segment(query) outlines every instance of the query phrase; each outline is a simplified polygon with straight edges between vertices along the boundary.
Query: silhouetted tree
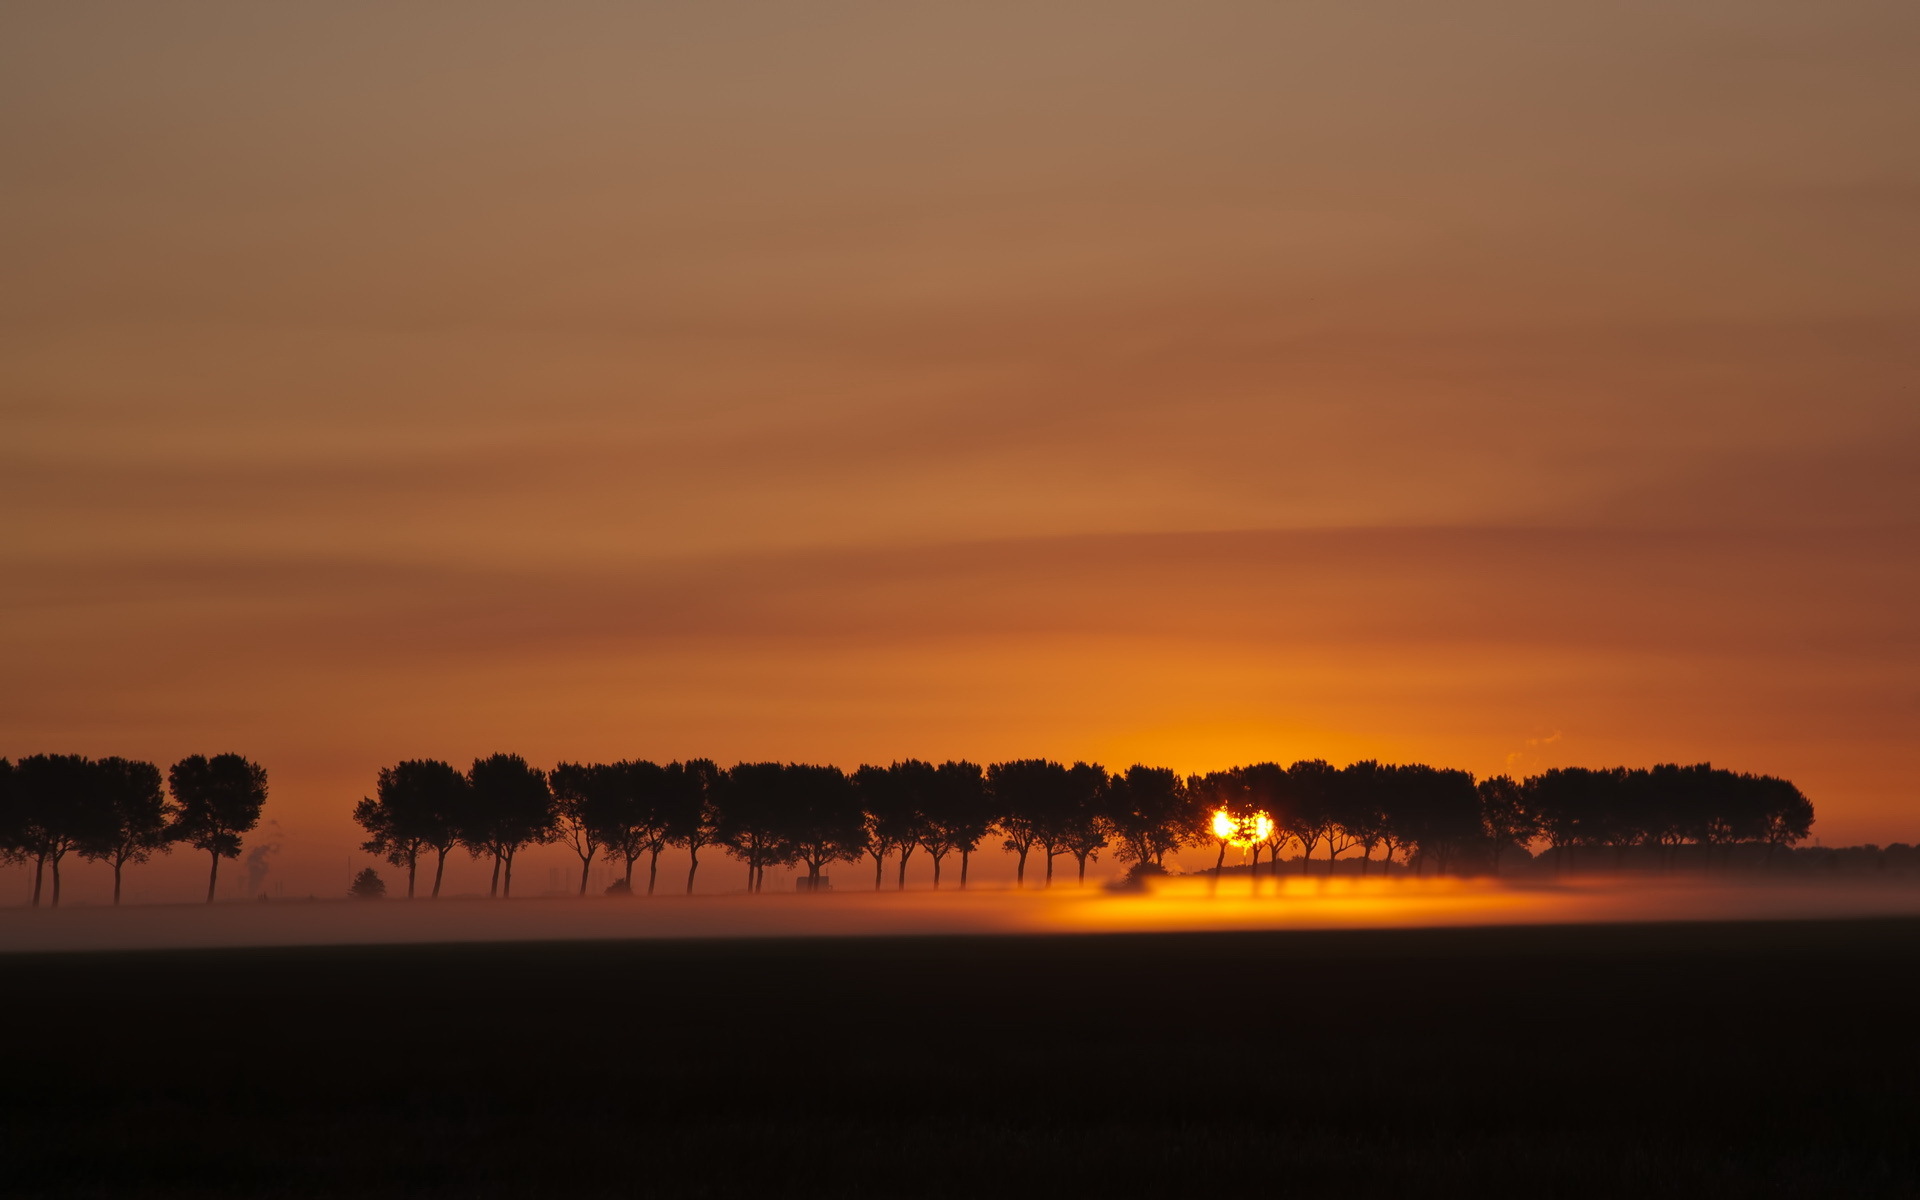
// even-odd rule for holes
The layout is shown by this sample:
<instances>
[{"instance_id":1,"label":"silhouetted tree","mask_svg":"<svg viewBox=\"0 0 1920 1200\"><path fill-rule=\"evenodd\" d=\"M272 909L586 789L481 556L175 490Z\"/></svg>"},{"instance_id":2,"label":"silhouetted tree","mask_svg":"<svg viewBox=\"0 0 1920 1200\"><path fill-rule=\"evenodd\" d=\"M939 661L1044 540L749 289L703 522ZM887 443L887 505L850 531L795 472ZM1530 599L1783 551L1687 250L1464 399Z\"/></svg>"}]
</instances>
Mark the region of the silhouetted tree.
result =
<instances>
[{"instance_id":1,"label":"silhouetted tree","mask_svg":"<svg viewBox=\"0 0 1920 1200\"><path fill-rule=\"evenodd\" d=\"M407 898L415 898L418 857L429 849L436 855L431 895L437 897L441 889L447 852L458 843L461 823L471 817L471 790L467 778L451 764L437 760L407 760L379 772L375 798L365 798L356 805L353 818L370 835L360 848L384 856L392 864L407 869Z\"/></svg>"},{"instance_id":2,"label":"silhouetted tree","mask_svg":"<svg viewBox=\"0 0 1920 1200\"><path fill-rule=\"evenodd\" d=\"M921 840L924 822L921 811L935 785L936 767L915 759L880 767L863 764L851 777L865 818L865 852L874 860L874 891L882 887L884 862L888 854L899 854L898 887L903 890L908 861Z\"/></svg>"},{"instance_id":3,"label":"silhouetted tree","mask_svg":"<svg viewBox=\"0 0 1920 1200\"><path fill-rule=\"evenodd\" d=\"M748 892L759 892L763 889L765 868L793 861L794 848L787 836L786 809L788 777L782 763L740 763L728 770L720 798L718 823L719 841L727 847L728 852L748 865Z\"/></svg>"},{"instance_id":4,"label":"silhouetted tree","mask_svg":"<svg viewBox=\"0 0 1920 1200\"><path fill-rule=\"evenodd\" d=\"M1511 777L1502 775L1478 781L1476 788L1480 804L1481 828L1489 844L1494 875L1499 875L1501 855L1509 848L1528 844L1539 835L1540 822L1528 805L1525 790Z\"/></svg>"},{"instance_id":5,"label":"silhouetted tree","mask_svg":"<svg viewBox=\"0 0 1920 1200\"><path fill-rule=\"evenodd\" d=\"M1381 828L1386 824L1391 791L1389 772L1375 760L1362 760L1341 769L1328 780L1325 836L1328 843L1328 875L1334 875L1339 854L1361 845L1370 858L1372 844L1378 843Z\"/></svg>"},{"instance_id":6,"label":"silhouetted tree","mask_svg":"<svg viewBox=\"0 0 1920 1200\"><path fill-rule=\"evenodd\" d=\"M1287 768L1273 814L1276 824L1302 847L1301 874L1308 874L1314 847L1324 840L1329 840L1333 821L1334 790L1338 785L1338 771L1325 761L1316 759L1297 761ZM1330 857L1329 874L1333 870Z\"/></svg>"},{"instance_id":7,"label":"silhouetted tree","mask_svg":"<svg viewBox=\"0 0 1920 1200\"><path fill-rule=\"evenodd\" d=\"M1595 773L1584 768L1554 768L1525 780L1522 786L1525 805L1535 818L1539 835L1545 839L1554 853L1556 873L1567 869L1570 852L1587 839L1596 819L1596 806L1605 783L1594 779Z\"/></svg>"},{"instance_id":8,"label":"silhouetted tree","mask_svg":"<svg viewBox=\"0 0 1920 1200\"><path fill-rule=\"evenodd\" d=\"M720 798L726 784L726 775L711 760L695 759L669 767L673 784L667 797L670 807L666 822L669 843L687 848L690 859L686 885L686 894L692 894L699 863L699 850L720 840Z\"/></svg>"},{"instance_id":9,"label":"silhouetted tree","mask_svg":"<svg viewBox=\"0 0 1920 1200\"><path fill-rule=\"evenodd\" d=\"M1342 768L1335 781L1333 821L1338 828L1335 851L1329 858L1336 858L1339 851L1357 846L1363 850L1359 875L1366 876L1371 868L1374 848L1386 842L1392 829L1391 811L1393 796L1391 769L1370 759Z\"/></svg>"},{"instance_id":10,"label":"silhouetted tree","mask_svg":"<svg viewBox=\"0 0 1920 1200\"><path fill-rule=\"evenodd\" d=\"M170 767L167 785L177 807L171 836L209 853L211 861L206 903L213 903L220 858L238 858L243 836L257 825L268 794L267 773L262 767L237 754L227 753L209 757L193 754Z\"/></svg>"},{"instance_id":11,"label":"silhouetted tree","mask_svg":"<svg viewBox=\"0 0 1920 1200\"><path fill-rule=\"evenodd\" d=\"M850 780L838 767L790 764L782 768L782 789L781 820L783 837L793 856L807 867L810 890L818 890L823 868L836 861L857 861L867 850L867 826L860 800Z\"/></svg>"},{"instance_id":12,"label":"silhouetted tree","mask_svg":"<svg viewBox=\"0 0 1920 1200\"><path fill-rule=\"evenodd\" d=\"M941 886L942 861L948 853L958 852L961 858L960 887L964 890L967 884L970 857L992 827L993 807L983 769L973 762L949 760L936 768L932 782L933 790L922 803L920 840L933 862L935 890Z\"/></svg>"},{"instance_id":13,"label":"silhouetted tree","mask_svg":"<svg viewBox=\"0 0 1920 1200\"><path fill-rule=\"evenodd\" d=\"M1031 759L992 764L987 771L987 785L993 800L995 826L1003 835L1005 848L1016 855L1016 887L1023 887L1027 858L1033 847L1047 835L1050 810L1065 789L1066 768L1059 763L1040 759Z\"/></svg>"},{"instance_id":14,"label":"silhouetted tree","mask_svg":"<svg viewBox=\"0 0 1920 1200\"><path fill-rule=\"evenodd\" d=\"M113 905L121 903L123 868L129 863L145 863L154 853L170 847L170 823L175 813L164 797L160 772L153 763L111 757L95 761L98 815L79 851L84 857L109 864L113 872Z\"/></svg>"},{"instance_id":15,"label":"silhouetted tree","mask_svg":"<svg viewBox=\"0 0 1920 1200\"><path fill-rule=\"evenodd\" d=\"M1761 830L1768 849L1769 862L1780 848L1793 845L1809 836L1814 815L1812 803L1789 781L1762 775L1753 782L1760 793Z\"/></svg>"},{"instance_id":16,"label":"silhouetted tree","mask_svg":"<svg viewBox=\"0 0 1920 1200\"><path fill-rule=\"evenodd\" d=\"M1260 844L1249 846L1251 871L1257 882L1259 851L1264 848L1269 857L1269 873L1279 877L1286 845L1294 839L1295 816L1297 808L1287 770L1276 763L1262 762L1236 768L1227 773L1235 782L1229 813L1238 819L1255 820L1262 812L1268 816L1268 834ZM1303 858L1302 871L1307 869Z\"/></svg>"},{"instance_id":17,"label":"silhouetted tree","mask_svg":"<svg viewBox=\"0 0 1920 1200\"><path fill-rule=\"evenodd\" d=\"M632 895L632 875L636 861L643 853L651 856L646 894L652 895L656 886L659 855L672 837L678 793L685 785L683 764L664 766L648 761L627 760L601 768L595 776L598 799L590 807L600 843L623 860L625 894Z\"/></svg>"},{"instance_id":18,"label":"silhouetted tree","mask_svg":"<svg viewBox=\"0 0 1920 1200\"><path fill-rule=\"evenodd\" d=\"M468 810L460 831L462 841L474 856L489 855L494 863L489 895L510 898L513 860L525 846L550 842L557 836L553 796L544 773L517 755L499 754L475 760L468 774L470 789Z\"/></svg>"},{"instance_id":19,"label":"silhouetted tree","mask_svg":"<svg viewBox=\"0 0 1920 1200\"><path fill-rule=\"evenodd\" d=\"M79 851L103 835L108 820L100 776L92 761L81 755L43 754L22 757L13 769L11 790L16 808L14 842L23 857L34 861L33 906L41 904L44 879L50 868L51 880L50 906L58 906L61 895L61 863L68 853Z\"/></svg>"},{"instance_id":20,"label":"silhouetted tree","mask_svg":"<svg viewBox=\"0 0 1920 1200\"><path fill-rule=\"evenodd\" d=\"M1271 821L1272 814L1264 798L1255 789L1261 777L1261 764L1192 776L1187 781L1187 791L1206 813L1208 839L1217 843L1217 856L1210 883L1210 888L1217 889L1228 851L1238 837L1249 839L1242 843L1250 850L1254 848L1252 823L1261 812L1267 812ZM1224 813L1226 826L1216 829L1214 817ZM1251 865L1257 869L1257 858Z\"/></svg>"},{"instance_id":21,"label":"silhouetted tree","mask_svg":"<svg viewBox=\"0 0 1920 1200\"><path fill-rule=\"evenodd\" d=\"M1063 792L1047 823L1048 885L1051 881L1053 856L1056 852L1068 854L1075 858L1078 867L1077 886L1084 886L1087 863L1109 844L1109 824L1105 813L1109 778L1104 768L1098 764L1077 762L1068 769Z\"/></svg>"},{"instance_id":22,"label":"silhouetted tree","mask_svg":"<svg viewBox=\"0 0 1920 1200\"><path fill-rule=\"evenodd\" d=\"M1165 855L1187 845L1198 844L1208 836L1206 811L1194 802L1181 778L1172 770L1136 764L1110 780L1107 802L1107 816L1120 860L1131 864L1150 863L1164 867Z\"/></svg>"},{"instance_id":23,"label":"silhouetted tree","mask_svg":"<svg viewBox=\"0 0 1920 1200\"><path fill-rule=\"evenodd\" d=\"M366 867L359 872L350 885L349 896L357 900L375 900L384 899L386 894L386 884L373 867Z\"/></svg>"},{"instance_id":24,"label":"silhouetted tree","mask_svg":"<svg viewBox=\"0 0 1920 1200\"><path fill-rule=\"evenodd\" d=\"M0 757L0 864L12 864L24 861L25 855L23 844L25 838L24 807L15 788L14 764L10 758Z\"/></svg>"},{"instance_id":25,"label":"silhouetted tree","mask_svg":"<svg viewBox=\"0 0 1920 1200\"><path fill-rule=\"evenodd\" d=\"M593 858L605 843L609 832L619 828L624 815L625 765L563 763L557 763L549 776L549 785L553 795L556 818L557 840L566 841L583 863L577 895L585 897Z\"/></svg>"},{"instance_id":26,"label":"silhouetted tree","mask_svg":"<svg viewBox=\"0 0 1920 1200\"><path fill-rule=\"evenodd\" d=\"M1465 771L1442 770L1419 764L1392 766L1393 818L1405 842L1417 851L1422 873L1430 859L1437 871L1445 872L1455 857L1482 837L1480 801L1473 777Z\"/></svg>"}]
</instances>

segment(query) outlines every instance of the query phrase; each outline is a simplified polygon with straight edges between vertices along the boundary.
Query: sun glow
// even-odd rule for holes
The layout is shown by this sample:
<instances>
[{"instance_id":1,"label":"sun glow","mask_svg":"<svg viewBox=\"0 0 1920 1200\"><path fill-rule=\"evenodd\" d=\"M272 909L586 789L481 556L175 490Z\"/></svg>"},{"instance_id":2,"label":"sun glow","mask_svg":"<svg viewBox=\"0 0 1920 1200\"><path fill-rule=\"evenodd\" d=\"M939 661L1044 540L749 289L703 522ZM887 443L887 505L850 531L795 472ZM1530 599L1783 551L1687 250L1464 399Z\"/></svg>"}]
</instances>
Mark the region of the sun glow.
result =
<instances>
[{"instance_id":1,"label":"sun glow","mask_svg":"<svg viewBox=\"0 0 1920 1200\"><path fill-rule=\"evenodd\" d=\"M1265 842L1273 831L1273 822L1266 812L1237 816L1222 808L1214 813L1212 821L1212 830L1216 839L1235 846L1245 847Z\"/></svg>"}]
</instances>

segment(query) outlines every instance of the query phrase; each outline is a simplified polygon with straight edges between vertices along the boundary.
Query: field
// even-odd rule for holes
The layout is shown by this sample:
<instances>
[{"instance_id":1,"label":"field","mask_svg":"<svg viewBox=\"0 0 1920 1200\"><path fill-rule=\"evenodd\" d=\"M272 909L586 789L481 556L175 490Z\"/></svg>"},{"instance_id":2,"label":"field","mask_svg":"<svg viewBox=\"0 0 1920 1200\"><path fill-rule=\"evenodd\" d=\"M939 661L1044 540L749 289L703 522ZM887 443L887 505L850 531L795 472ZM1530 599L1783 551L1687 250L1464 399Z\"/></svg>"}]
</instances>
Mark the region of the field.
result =
<instances>
[{"instance_id":1,"label":"field","mask_svg":"<svg viewBox=\"0 0 1920 1200\"><path fill-rule=\"evenodd\" d=\"M842 1196L1141 1195L1912 1196L1920 1181L1920 920L1893 919L1391 931L553 943L218 950L3 956L9 1066L0 1190L12 1195L180 1196Z\"/></svg>"}]
</instances>

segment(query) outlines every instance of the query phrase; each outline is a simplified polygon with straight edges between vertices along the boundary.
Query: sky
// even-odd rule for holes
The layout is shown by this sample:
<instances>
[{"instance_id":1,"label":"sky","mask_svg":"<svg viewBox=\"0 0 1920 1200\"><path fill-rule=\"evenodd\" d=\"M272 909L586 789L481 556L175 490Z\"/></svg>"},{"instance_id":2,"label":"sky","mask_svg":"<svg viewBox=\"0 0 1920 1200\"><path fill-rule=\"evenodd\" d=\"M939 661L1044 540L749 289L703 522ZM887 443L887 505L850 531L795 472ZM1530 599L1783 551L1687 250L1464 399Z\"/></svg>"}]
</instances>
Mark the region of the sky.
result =
<instances>
[{"instance_id":1,"label":"sky","mask_svg":"<svg viewBox=\"0 0 1920 1200\"><path fill-rule=\"evenodd\" d=\"M1480 773L1696 760L1790 777L1815 801L1823 842L1920 840L1920 402L1920 9L1903 2L1049 4L179 3L9 3L0 20L0 755L247 753L270 770L278 883L332 894L377 768L407 757L861 761L1039 756L1206 769L1269 758L1421 760ZM190 899L195 866L175 861L141 887Z\"/></svg>"}]
</instances>

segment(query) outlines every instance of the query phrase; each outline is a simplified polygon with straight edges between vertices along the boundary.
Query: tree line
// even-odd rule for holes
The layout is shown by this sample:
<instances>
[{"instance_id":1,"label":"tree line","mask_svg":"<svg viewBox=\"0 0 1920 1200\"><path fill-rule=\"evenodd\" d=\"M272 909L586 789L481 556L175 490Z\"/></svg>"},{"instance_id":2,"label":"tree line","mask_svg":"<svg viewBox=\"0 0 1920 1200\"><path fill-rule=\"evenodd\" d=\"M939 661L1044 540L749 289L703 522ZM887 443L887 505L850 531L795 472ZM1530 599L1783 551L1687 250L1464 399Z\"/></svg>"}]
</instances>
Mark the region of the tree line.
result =
<instances>
[{"instance_id":1,"label":"tree line","mask_svg":"<svg viewBox=\"0 0 1920 1200\"><path fill-rule=\"evenodd\" d=\"M1356 856L1360 870L1498 871L1502 854L1545 841L1563 867L1578 850L1657 846L1667 862L1680 846L1791 845L1810 833L1813 805L1788 781L1700 765L1552 770L1521 780L1411 764L1262 763L1184 777L1169 769L1138 764L1116 773L1092 763L1028 759L990 764L910 760L846 772L835 766L766 762L721 768L711 761L562 763L545 772L516 755L495 754L462 770L439 760L411 760L380 770L375 793L354 808L368 850L405 869L411 899L421 866L432 865L431 895L440 894L447 854L459 848L492 864L489 896L510 896L515 855L531 845L565 844L580 861L579 892L584 895L594 861L612 862L622 873L613 890L633 893L637 866L645 861L644 891L656 892L661 854L672 847L690 856L684 889L692 893L703 850L718 849L745 866L747 891L761 891L768 868L805 868L804 888L816 888L834 863L871 861L877 891L892 860L898 888L914 855L925 854L938 887L951 860L964 888L972 856L985 844L1013 855L1016 885L1023 887L1031 864L1050 887L1058 859L1067 858L1083 884L1088 864L1105 851L1138 872L1164 871L1169 852L1217 845L1216 874L1235 845L1275 873L1293 849L1302 874Z\"/></svg>"},{"instance_id":2,"label":"tree line","mask_svg":"<svg viewBox=\"0 0 1920 1200\"><path fill-rule=\"evenodd\" d=\"M79 755L39 754L13 761L0 757L0 861L33 863L32 905L40 906L45 891L51 907L60 904L62 863L68 855L109 865L113 874L113 904L121 903L123 869L182 843L211 855L206 902L213 902L220 859L238 857L242 837L257 825L268 794L265 769L238 754L192 755L171 765L164 780L154 763L115 757L94 759Z\"/></svg>"}]
</instances>

